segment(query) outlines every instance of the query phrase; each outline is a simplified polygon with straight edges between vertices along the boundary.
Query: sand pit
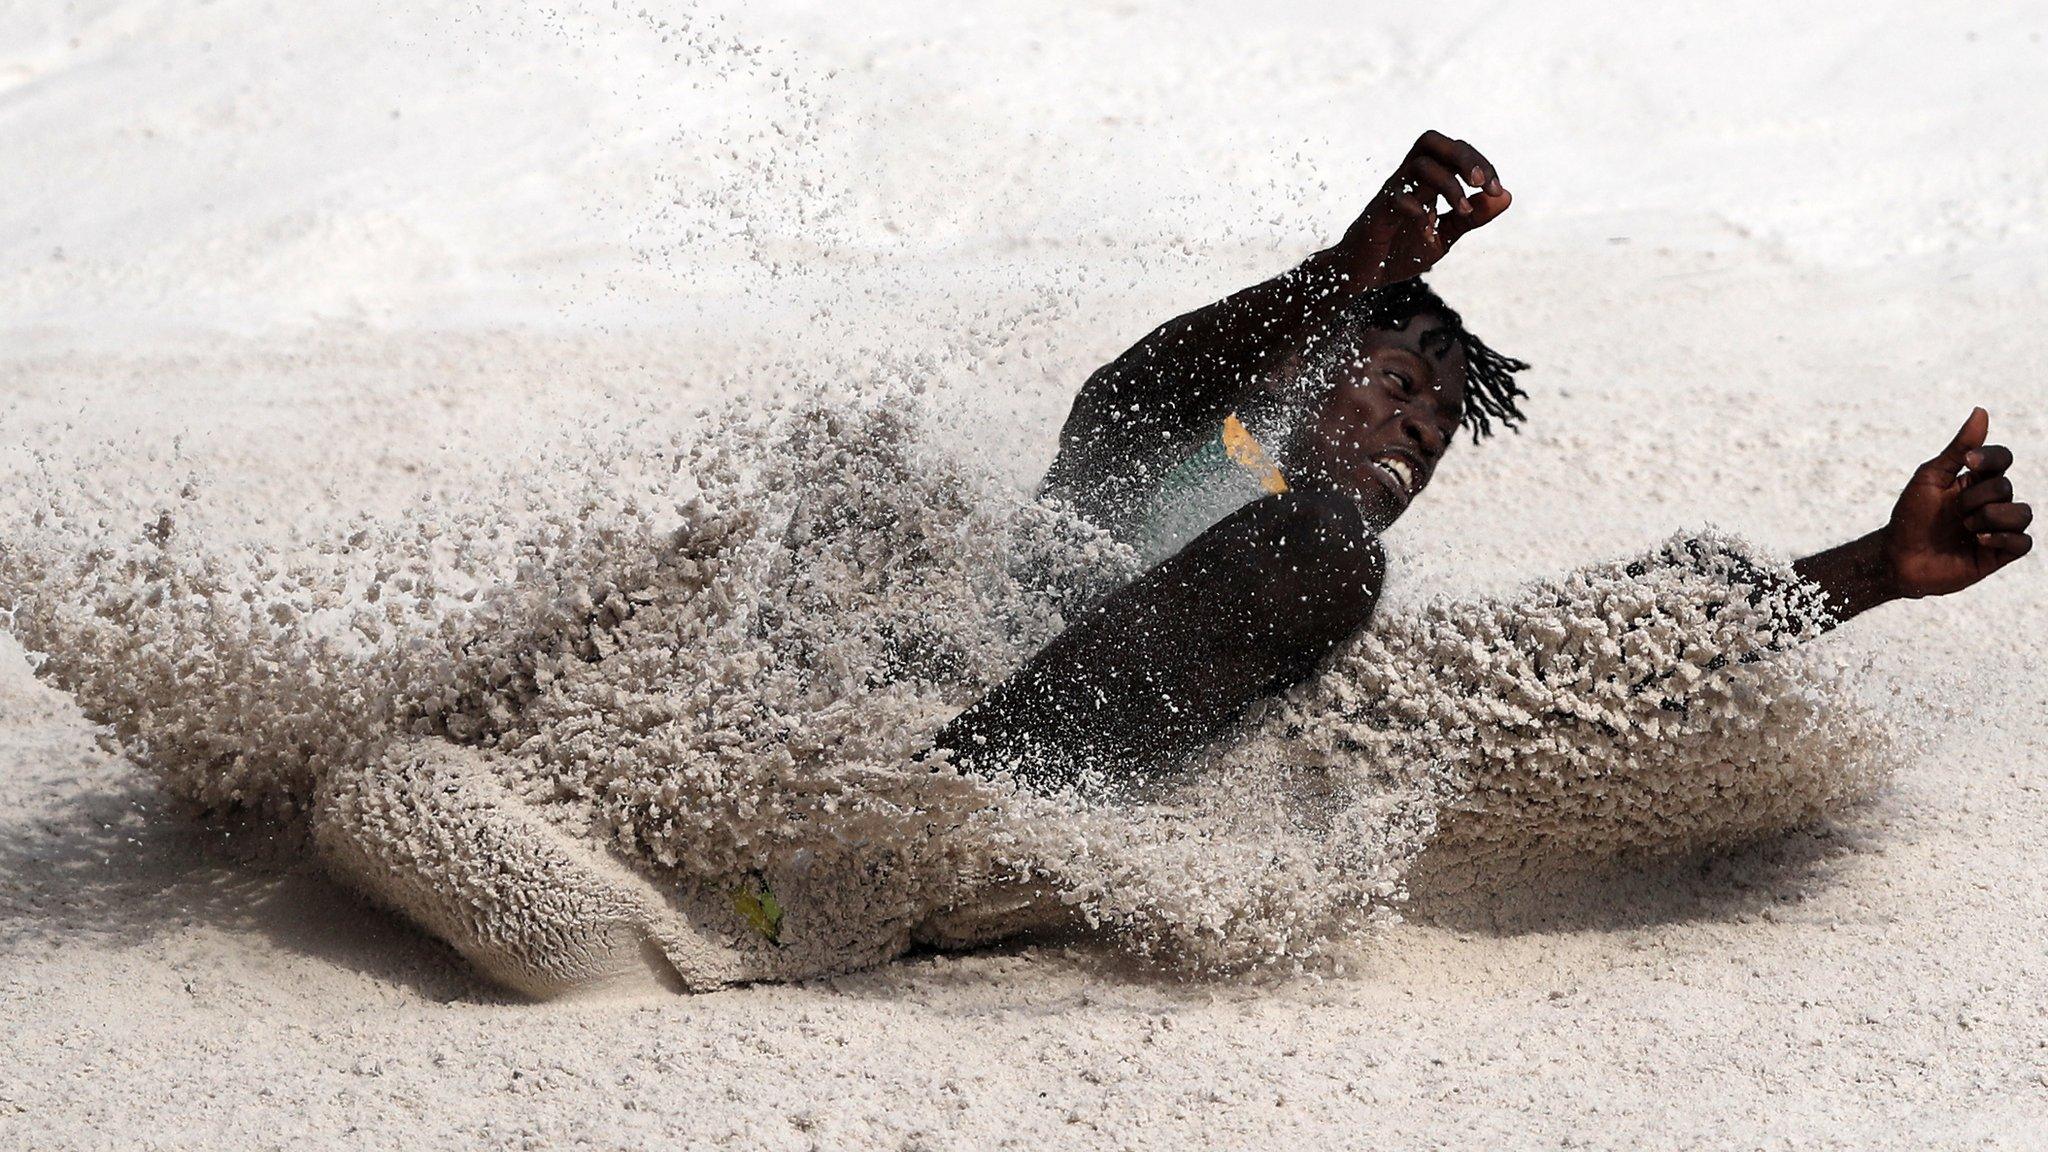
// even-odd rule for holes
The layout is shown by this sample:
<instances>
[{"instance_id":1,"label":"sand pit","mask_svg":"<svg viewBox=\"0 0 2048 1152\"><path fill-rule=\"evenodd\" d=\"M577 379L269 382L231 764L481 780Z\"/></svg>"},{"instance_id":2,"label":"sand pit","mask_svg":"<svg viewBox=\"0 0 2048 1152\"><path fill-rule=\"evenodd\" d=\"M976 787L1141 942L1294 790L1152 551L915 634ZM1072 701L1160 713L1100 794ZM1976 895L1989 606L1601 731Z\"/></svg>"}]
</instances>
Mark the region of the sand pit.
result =
<instances>
[{"instance_id":1,"label":"sand pit","mask_svg":"<svg viewBox=\"0 0 2048 1152\"><path fill-rule=\"evenodd\" d=\"M1602 686L1800 631L1793 603L1707 621L1683 610L1732 581L1670 550L1690 540L1762 566L1870 527L1907 470L1979 402L2025 463L2043 450L2039 210L1975 152L1975 125L2043 109L2023 17L1996 12L1863 38L1825 12L1779 18L1787 60L1756 67L1728 27L1614 30L1506 12L1471 26L1355 25L1283 9L1255 36L1220 15L709 12L658 26L596 7L530 23L412 9L373 31L285 27L233 2L196 12L106 6L20 15L0 130L43 161L12 175L0 424L14 640L0 641L1 1145L844 1146L1471 1144L1514 1146L2022 1146L2041 1118L2041 715L2042 584L2028 567L1955 602L1896 606L1787 653L1631 694ZM1119 815L906 774L902 756L1127 560L1026 498L1074 383L1153 321L1284 265L1344 214L1356 184L1418 126L1442 120L1524 174L1513 226L1437 278L1479 332L1539 365L1528 432L1457 454L1388 544L1396 574L1381 624L1182 785ZM632 958L657 987L540 1006L505 994L391 904L450 938L492 931L459 891L563 898L504 913L588 930L539 965L531 991ZM731 905L731 888L770 874L802 947L763 949ZM459 867L479 835L544 876L595 879L529 889ZM421 816L451 793L476 822L438 842ZM670 985L813 976L683 997ZM854 883L838 865L881 853L892 869ZM958 952L1027 924L1056 934ZM1794 160L1836 174L1785 192ZM395 844L426 887L392 884ZM854 476L827 508L801 495Z\"/></svg>"}]
</instances>

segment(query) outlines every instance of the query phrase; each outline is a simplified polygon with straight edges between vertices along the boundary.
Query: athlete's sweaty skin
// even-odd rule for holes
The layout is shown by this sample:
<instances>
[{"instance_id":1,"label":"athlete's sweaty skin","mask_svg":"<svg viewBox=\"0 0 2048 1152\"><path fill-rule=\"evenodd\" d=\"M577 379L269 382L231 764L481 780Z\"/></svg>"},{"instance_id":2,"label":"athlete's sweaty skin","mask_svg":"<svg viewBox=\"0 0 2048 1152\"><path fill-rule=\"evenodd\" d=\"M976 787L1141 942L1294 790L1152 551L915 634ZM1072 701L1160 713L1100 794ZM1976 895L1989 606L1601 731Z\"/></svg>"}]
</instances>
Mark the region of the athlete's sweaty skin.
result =
<instances>
[{"instance_id":1,"label":"athlete's sweaty skin","mask_svg":"<svg viewBox=\"0 0 2048 1152\"><path fill-rule=\"evenodd\" d=\"M1083 764L1111 776L1141 777L1200 749L1248 705L1301 679L1371 617L1386 565L1377 538L1426 489L1463 416L1468 382L1463 350L1436 315L1424 311L1398 327L1350 332L1358 351L1329 376L1312 418L1282 450L1290 491L1251 502L1093 608L943 731L937 743L975 770L1014 769L1029 786L1051 789L1071 783ZM1357 298L1427 272L1465 235L1498 219L1513 201L1493 165L1471 145L1433 131L1424 133L1342 239L1287 273L1164 324L1088 380L1076 398L1043 489L1121 536L1165 471L1211 435L1225 415L1279 389L1310 351L1334 337ZM1795 562L1796 573L1824 590L1836 624L1895 599L1947 595L1972 586L2030 551L2031 508L2013 498L2010 449L1986 443L1989 416L1976 408L1944 450L1915 470L1883 527Z\"/></svg>"}]
</instances>

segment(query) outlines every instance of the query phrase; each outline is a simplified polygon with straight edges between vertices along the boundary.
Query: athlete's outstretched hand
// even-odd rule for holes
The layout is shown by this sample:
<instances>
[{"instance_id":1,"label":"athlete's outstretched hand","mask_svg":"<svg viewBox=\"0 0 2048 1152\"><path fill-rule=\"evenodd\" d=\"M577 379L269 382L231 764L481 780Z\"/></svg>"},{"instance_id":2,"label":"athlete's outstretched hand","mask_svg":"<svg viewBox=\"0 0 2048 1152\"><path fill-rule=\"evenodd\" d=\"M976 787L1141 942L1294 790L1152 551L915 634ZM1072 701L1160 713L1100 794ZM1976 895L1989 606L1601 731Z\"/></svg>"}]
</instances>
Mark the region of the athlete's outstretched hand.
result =
<instances>
[{"instance_id":1,"label":"athlete's outstretched hand","mask_svg":"<svg viewBox=\"0 0 2048 1152\"><path fill-rule=\"evenodd\" d=\"M1509 207L1512 199L1491 163L1473 146L1430 129L1421 135L1398 168L1331 253L1357 285L1376 288L1426 273L1465 234L1494 220ZM1438 211L1439 197L1450 205L1449 211Z\"/></svg>"},{"instance_id":2,"label":"athlete's outstretched hand","mask_svg":"<svg viewBox=\"0 0 2048 1152\"><path fill-rule=\"evenodd\" d=\"M1972 586L2030 551L2033 542L2027 530L2033 518L2029 504L2015 502L2013 485L2006 473L2014 458L2008 447L1985 444L1990 416L1977 407L1945 450L1919 467L1898 500L1885 533L1885 554L1900 596L1917 597L1946 595Z\"/></svg>"}]
</instances>

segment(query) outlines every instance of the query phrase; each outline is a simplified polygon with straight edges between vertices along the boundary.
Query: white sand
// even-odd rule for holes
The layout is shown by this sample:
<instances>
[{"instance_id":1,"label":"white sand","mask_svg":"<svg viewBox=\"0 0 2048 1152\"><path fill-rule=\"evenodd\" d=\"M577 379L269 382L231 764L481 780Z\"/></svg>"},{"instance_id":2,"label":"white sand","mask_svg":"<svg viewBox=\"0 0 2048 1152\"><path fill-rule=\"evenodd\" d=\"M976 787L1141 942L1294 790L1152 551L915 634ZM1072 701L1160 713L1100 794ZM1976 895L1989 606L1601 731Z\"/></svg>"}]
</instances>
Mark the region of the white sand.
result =
<instances>
[{"instance_id":1,"label":"white sand","mask_svg":"<svg viewBox=\"0 0 2048 1152\"><path fill-rule=\"evenodd\" d=\"M1874 525L1905 473L1978 402L2025 461L2044 449L2042 154L2027 130L2048 107L2038 18L1825 11L1690 27L1575 28L1569 13L1434 12L1427 23L1350 27L1283 8L1263 27L1157 9L967 17L751 9L689 39L596 6L529 22L416 6L344 29L232 2L189 10L113 3L0 14L0 132L28 162L0 174L1 414L10 476L38 445L56 475L173 492L189 473L206 477L209 538L277 539L312 509L417 514L421 489L457 492L536 446L571 452L591 421L684 427L705 400L900 358L921 363L998 468L1021 478L1044 462L1066 391L1151 322L1278 267L1340 224L1414 130L1435 123L1485 146L1520 197L1512 215L1459 252L1436 281L1488 339L1541 365L1528 433L1457 455L1394 539L1397 607L1432 591L1480 592L1644 548L1675 528L1718 522L1781 549L1817 546ZM623 1003L529 1006L502 1001L436 946L318 879L231 867L7 647L0 669L0 1036L0 1142L26 1147L341 1144L632 1146L662 1137L754 1147L1249 1143L2026 1145L2048 1108L2040 885L2043 591L2033 560L1965 598L1887 610L1824 642L1942 703L1929 746L1874 804L1835 824L1730 856L1462 902L1361 940L1350 975L1287 986L1147 977L1096 946L923 959L822 983Z\"/></svg>"}]
</instances>

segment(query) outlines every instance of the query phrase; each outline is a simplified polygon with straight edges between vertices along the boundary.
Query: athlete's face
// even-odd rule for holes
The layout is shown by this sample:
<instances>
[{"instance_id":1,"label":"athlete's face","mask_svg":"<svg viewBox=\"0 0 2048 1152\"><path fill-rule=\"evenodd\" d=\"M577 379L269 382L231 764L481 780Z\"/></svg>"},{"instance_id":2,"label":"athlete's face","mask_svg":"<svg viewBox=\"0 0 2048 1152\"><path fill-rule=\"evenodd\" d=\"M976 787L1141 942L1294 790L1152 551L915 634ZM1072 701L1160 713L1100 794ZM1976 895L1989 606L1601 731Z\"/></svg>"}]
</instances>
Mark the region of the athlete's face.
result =
<instances>
[{"instance_id":1,"label":"athlete's face","mask_svg":"<svg viewBox=\"0 0 2048 1152\"><path fill-rule=\"evenodd\" d=\"M1358 354L1338 367L1328 382L1331 388L1315 419L1298 434L1288 455L1288 477L1299 486L1335 490L1355 500L1367 520L1381 529L1393 523L1427 485L1459 426L1465 401L1466 377L1463 350L1454 332L1433 315L1423 313L1398 330L1370 330L1363 334Z\"/></svg>"}]
</instances>

